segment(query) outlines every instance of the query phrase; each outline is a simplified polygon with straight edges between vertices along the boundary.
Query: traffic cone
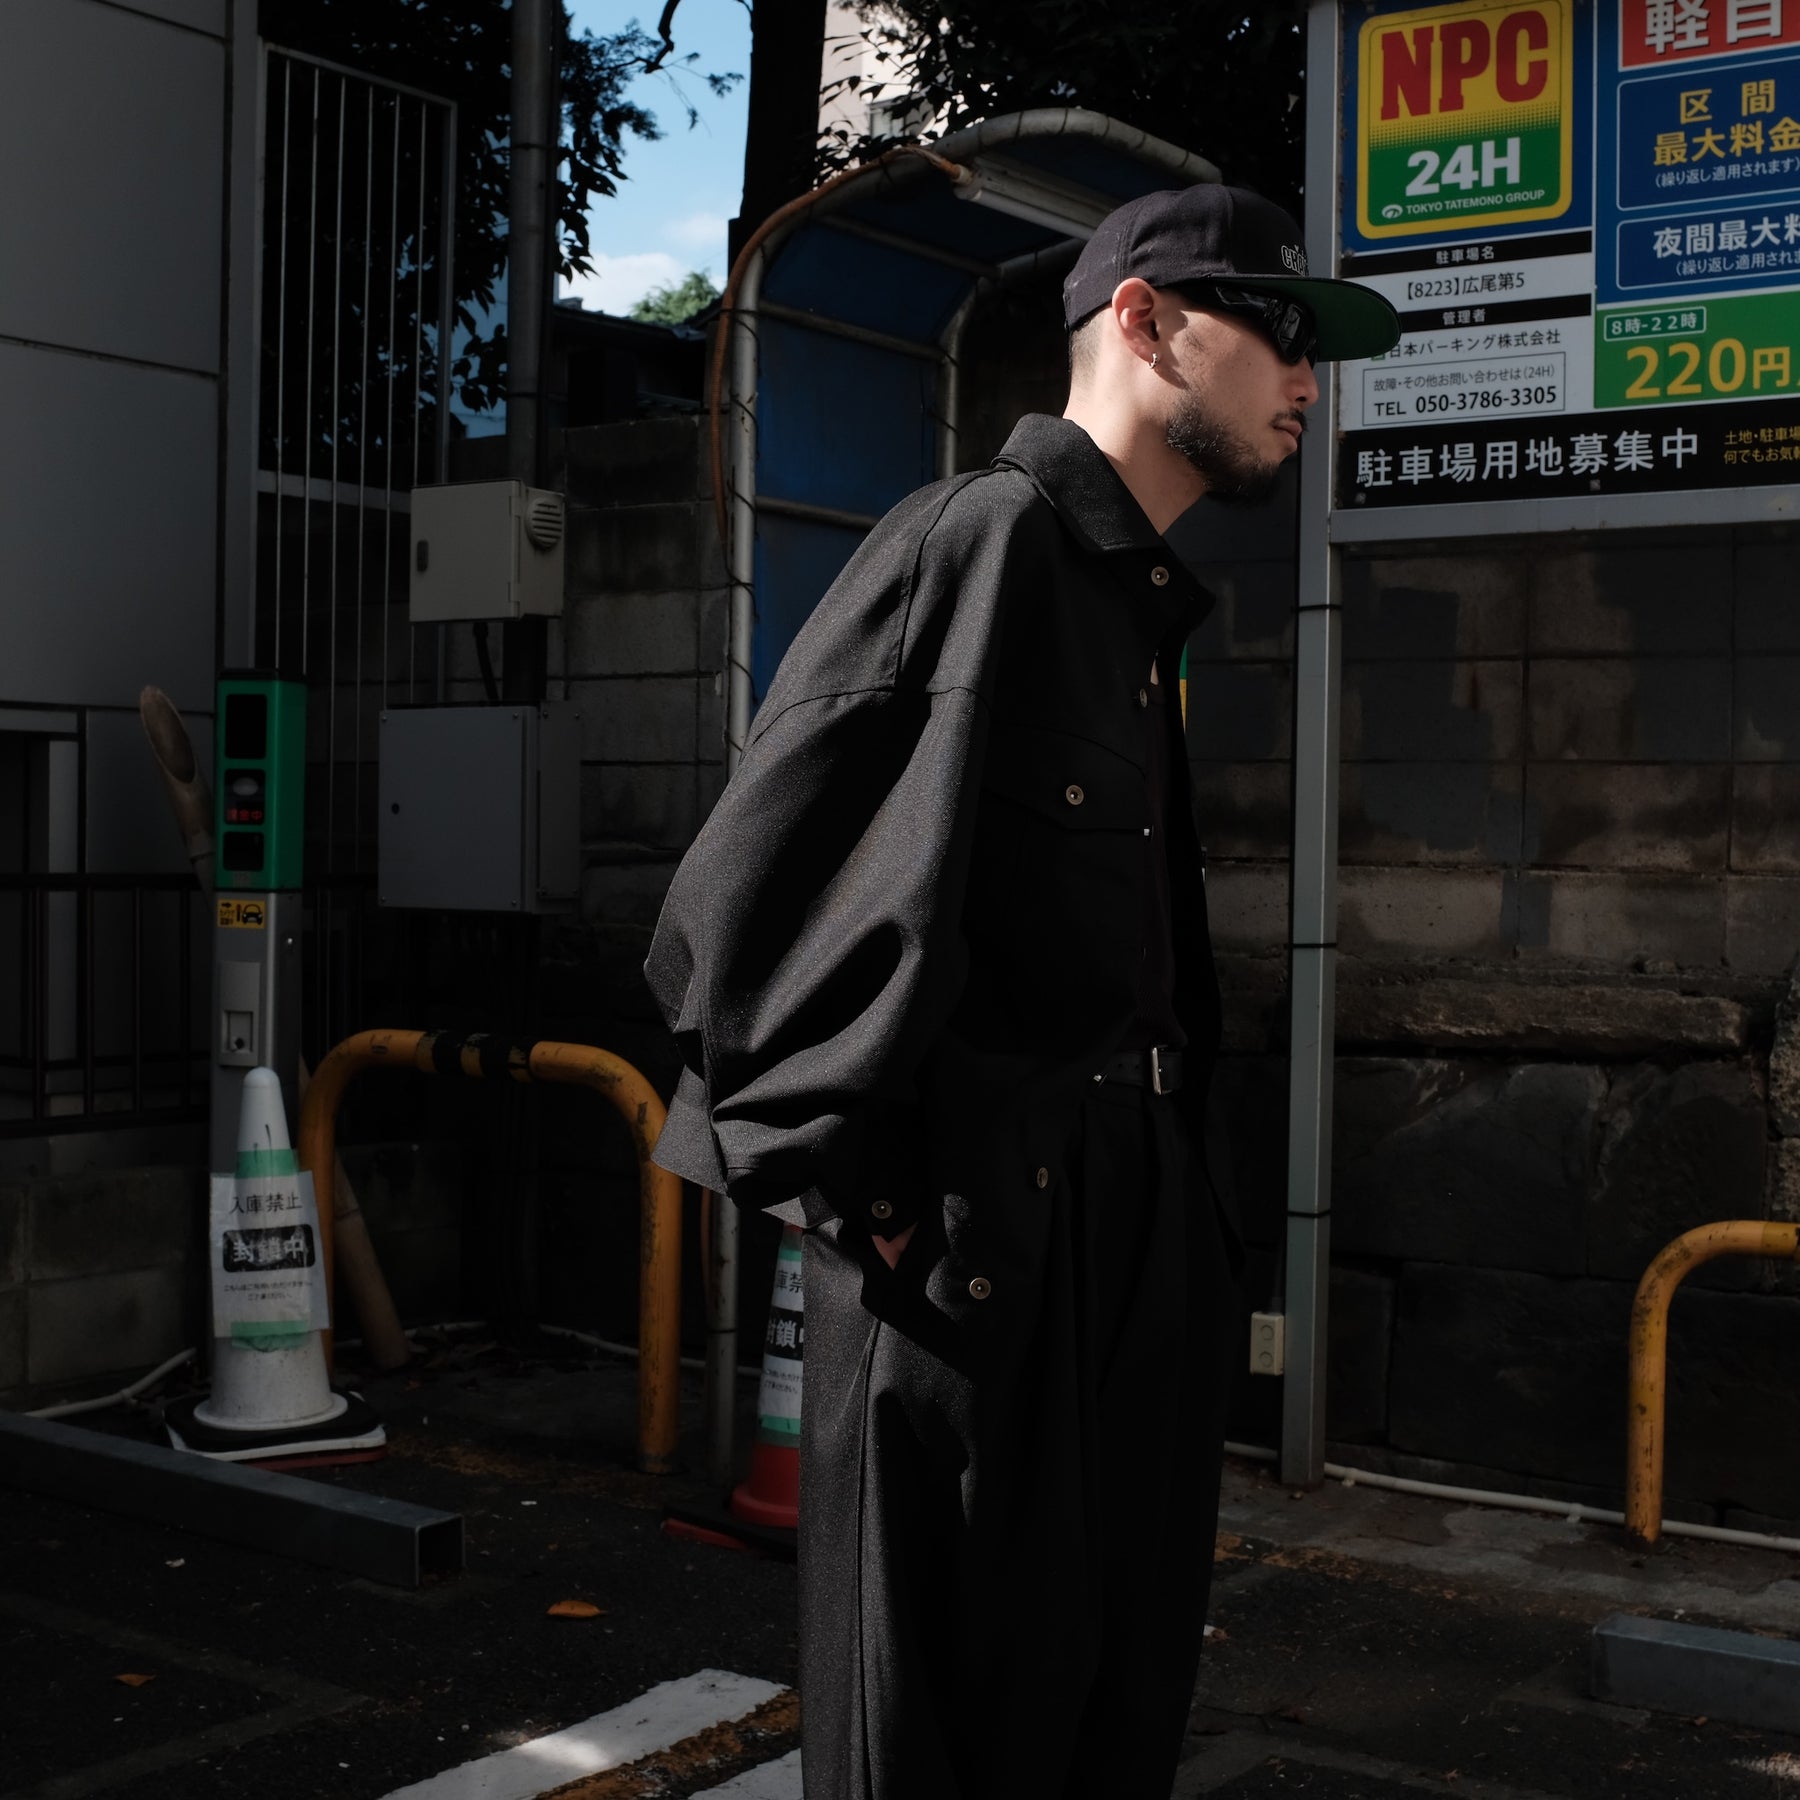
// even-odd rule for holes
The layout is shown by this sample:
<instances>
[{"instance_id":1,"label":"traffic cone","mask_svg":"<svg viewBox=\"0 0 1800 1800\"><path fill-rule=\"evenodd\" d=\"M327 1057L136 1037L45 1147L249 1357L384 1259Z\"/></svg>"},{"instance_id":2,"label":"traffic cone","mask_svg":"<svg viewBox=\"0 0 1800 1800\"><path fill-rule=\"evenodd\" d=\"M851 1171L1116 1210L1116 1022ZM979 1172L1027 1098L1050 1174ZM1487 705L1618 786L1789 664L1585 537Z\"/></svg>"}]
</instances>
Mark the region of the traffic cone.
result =
<instances>
[{"instance_id":1,"label":"traffic cone","mask_svg":"<svg viewBox=\"0 0 1800 1800\"><path fill-rule=\"evenodd\" d=\"M729 1503L732 1514L752 1524L790 1529L797 1527L799 1503L799 1455L804 1337L801 1233L787 1225L779 1248L767 1329L758 1404L759 1423L748 1479L734 1489Z\"/></svg>"},{"instance_id":2,"label":"traffic cone","mask_svg":"<svg viewBox=\"0 0 1800 1800\"><path fill-rule=\"evenodd\" d=\"M386 1432L367 1403L330 1387L322 1339L327 1320L316 1208L309 1178L302 1178L289 1140L279 1078L268 1068L255 1068L244 1078L239 1123L236 1175L214 1177L208 1252L213 1269L214 1348L211 1392L174 1403L165 1411L165 1427L173 1447L224 1460L296 1465L369 1459L384 1452Z\"/></svg>"}]
</instances>

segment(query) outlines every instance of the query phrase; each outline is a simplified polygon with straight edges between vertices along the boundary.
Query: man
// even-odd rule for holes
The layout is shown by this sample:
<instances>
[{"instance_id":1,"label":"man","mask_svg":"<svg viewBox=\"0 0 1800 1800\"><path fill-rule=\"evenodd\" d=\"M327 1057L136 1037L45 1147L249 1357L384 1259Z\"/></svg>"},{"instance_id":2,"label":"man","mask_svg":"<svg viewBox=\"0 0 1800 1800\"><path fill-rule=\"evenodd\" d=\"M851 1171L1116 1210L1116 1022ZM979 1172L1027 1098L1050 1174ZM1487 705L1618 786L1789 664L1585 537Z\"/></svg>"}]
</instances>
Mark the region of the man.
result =
<instances>
[{"instance_id":1,"label":"man","mask_svg":"<svg viewBox=\"0 0 1800 1800\"><path fill-rule=\"evenodd\" d=\"M1159 535L1200 497L1260 498L1298 447L1317 389L1312 357L1369 356L1398 339L1387 302L1353 284L1310 280L1294 222L1257 195L1207 184L1139 198L1104 220L1063 287L1073 378L1064 418L1026 417L991 468L922 489L874 528L797 638L762 704L742 764L676 877L646 968L685 1062L657 1160L697 1182L804 1223L807 1335L801 1478L801 1682L806 1792L816 1800L996 1800L1005 1796L1165 1800L1183 1741L1209 1587L1228 1371L1243 1347L1233 1273L1240 1250L1206 1172L1199 1128L1219 1019L1175 680L1182 647L1208 601Z\"/></svg>"}]
</instances>

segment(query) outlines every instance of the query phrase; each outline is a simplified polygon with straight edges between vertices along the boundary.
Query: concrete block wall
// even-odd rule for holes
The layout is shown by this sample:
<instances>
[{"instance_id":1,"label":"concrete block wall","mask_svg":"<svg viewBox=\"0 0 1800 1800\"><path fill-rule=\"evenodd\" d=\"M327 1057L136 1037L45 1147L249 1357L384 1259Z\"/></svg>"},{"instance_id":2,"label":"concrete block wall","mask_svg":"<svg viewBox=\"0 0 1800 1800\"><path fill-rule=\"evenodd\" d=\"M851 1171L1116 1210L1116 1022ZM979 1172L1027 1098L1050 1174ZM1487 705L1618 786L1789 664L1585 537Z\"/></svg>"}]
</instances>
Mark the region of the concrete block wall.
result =
<instances>
[{"instance_id":1,"label":"concrete block wall","mask_svg":"<svg viewBox=\"0 0 1800 1800\"><path fill-rule=\"evenodd\" d=\"M1343 1462L1617 1505L1623 1476L1627 1320L1633 1287L1656 1250L1682 1231L1716 1218L1800 1218L1800 1063L1786 978L1799 950L1800 629L1787 602L1800 543L1773 527L1412 548L1345 558L1339 1001L1329 1433ZM1252 1301L1276 1292L1286 1177L1284 972L1292 703L1292 562L1240 535L1210 575L1222 602L1190 645L1189 739L1228 1009L1224 1086L1235 1174L1252 1239ZM1691 1279L1672 1317L1668 1512L1747 1525L1800 1518L1800 1460L1756 1422L1790 1403L1800 1334L1800 1283L1785 1265L1716 1264ZM1278 1384L1244 1378L1234 1429L1268 1443L1278 1417Z\"/></svg>"},{"instance_id":2,"label":"concrete block wall","mask_svg":"<svg viewBox=\"0 0 1800 1800\"><path fill-rule=\"evenodd\" d=\"M1787 603L1799 548L1783 526L1720 533L1616 534L1614 538L1423 546L1398 554L1345 557L1340 946L1347 955L1772 981L1786 972L1800 941L1800 621ZM1223 949L1264 955L1284 885L1292 714L1291 563L1267 554L1220 570L1221 605L1190 646L1190 737L1199 809L1212 853L1216 932Z\"/></svg>"},{"instance_id":3,"label":"concrete block wall","mask_svg":"<svg viewBox=\"0 0 1800 1800\"><path fill-rule=\"evenodd\" d=\"M28 1407L105 1391L198 1341L196 1319L204 1321L205 1176L185 1167L153 1167L0 1175L0 1407Z\"/></svg>"},{"instance_id":4,"label":"concrete block wall","mask_svg":"<svg viewBox=\"0 0 1800 1800\"><path fill-rule=\"evenodd\" d=\"M676 415L588 427L565 434L570 527L566 610L551 644L550 669L583 711L582 828L585 867L582 918L612 926L653 924L674 869L724 783L724 659L727 627L726 574L714 515L706 424L700 415Z\"/></svg>"}]
</instances>

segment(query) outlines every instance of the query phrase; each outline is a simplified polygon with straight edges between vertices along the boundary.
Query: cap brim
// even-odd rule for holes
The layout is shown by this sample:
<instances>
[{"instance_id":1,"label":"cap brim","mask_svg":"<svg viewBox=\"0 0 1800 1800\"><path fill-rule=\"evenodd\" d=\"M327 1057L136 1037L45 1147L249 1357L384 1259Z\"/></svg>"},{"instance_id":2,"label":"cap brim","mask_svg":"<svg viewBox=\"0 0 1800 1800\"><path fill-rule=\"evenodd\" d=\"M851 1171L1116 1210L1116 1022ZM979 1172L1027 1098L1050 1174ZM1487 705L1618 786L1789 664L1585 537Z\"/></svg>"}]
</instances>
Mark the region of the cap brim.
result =
<instances>
[{"instance_id":1,"label":"cap brim","mask_svg":"<svg viewBox=\"0 0 1800 1800\"><path fill-rule=\"evenodd\" d=\"M1277 293L1301 302L1311 310L1317 327L1317 360L1327 361L1369 358L1391 349L1399 342L1402 327L1394 307L1381 295L1363 284L1335 279L1230 275L1212 278L1253 291Z\"/></svg>"}]
</instances>

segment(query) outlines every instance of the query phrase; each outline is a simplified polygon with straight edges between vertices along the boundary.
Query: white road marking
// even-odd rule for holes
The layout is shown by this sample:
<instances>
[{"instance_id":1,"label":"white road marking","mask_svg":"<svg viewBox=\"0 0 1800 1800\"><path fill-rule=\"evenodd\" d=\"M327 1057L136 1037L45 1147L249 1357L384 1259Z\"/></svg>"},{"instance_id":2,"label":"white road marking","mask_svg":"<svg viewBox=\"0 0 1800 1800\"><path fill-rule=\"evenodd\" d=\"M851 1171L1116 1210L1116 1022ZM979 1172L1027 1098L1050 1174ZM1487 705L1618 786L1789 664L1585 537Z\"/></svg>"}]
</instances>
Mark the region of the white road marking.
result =
<instances>
[{"instance_id":1,"label":"white road marking","mask_svg":"<svg viewBox=\"0 0 1800 1800\"><path fill-rule=\"evenodd\" d=\"M695 1794L692 1800L802 1800L801 1751L794 1750L780 1758L747 1771L721 1785Z\"/></svg>"},{"instance_id":2,"label":"white road marking","mask_svg":"<svg viewBox=\"0 0 1800 1800\"><path fill-rule=\"evenodd\" d=\"M672 1746L697 1733L746 1714L785 1691L779 1684L718 1670L707 1670L661 1684L622 1706L542 1738L458 1766L384 1796L382 1800L530 1800L548 1790L623 1765Z\"/></svg>"}]
</instances>

